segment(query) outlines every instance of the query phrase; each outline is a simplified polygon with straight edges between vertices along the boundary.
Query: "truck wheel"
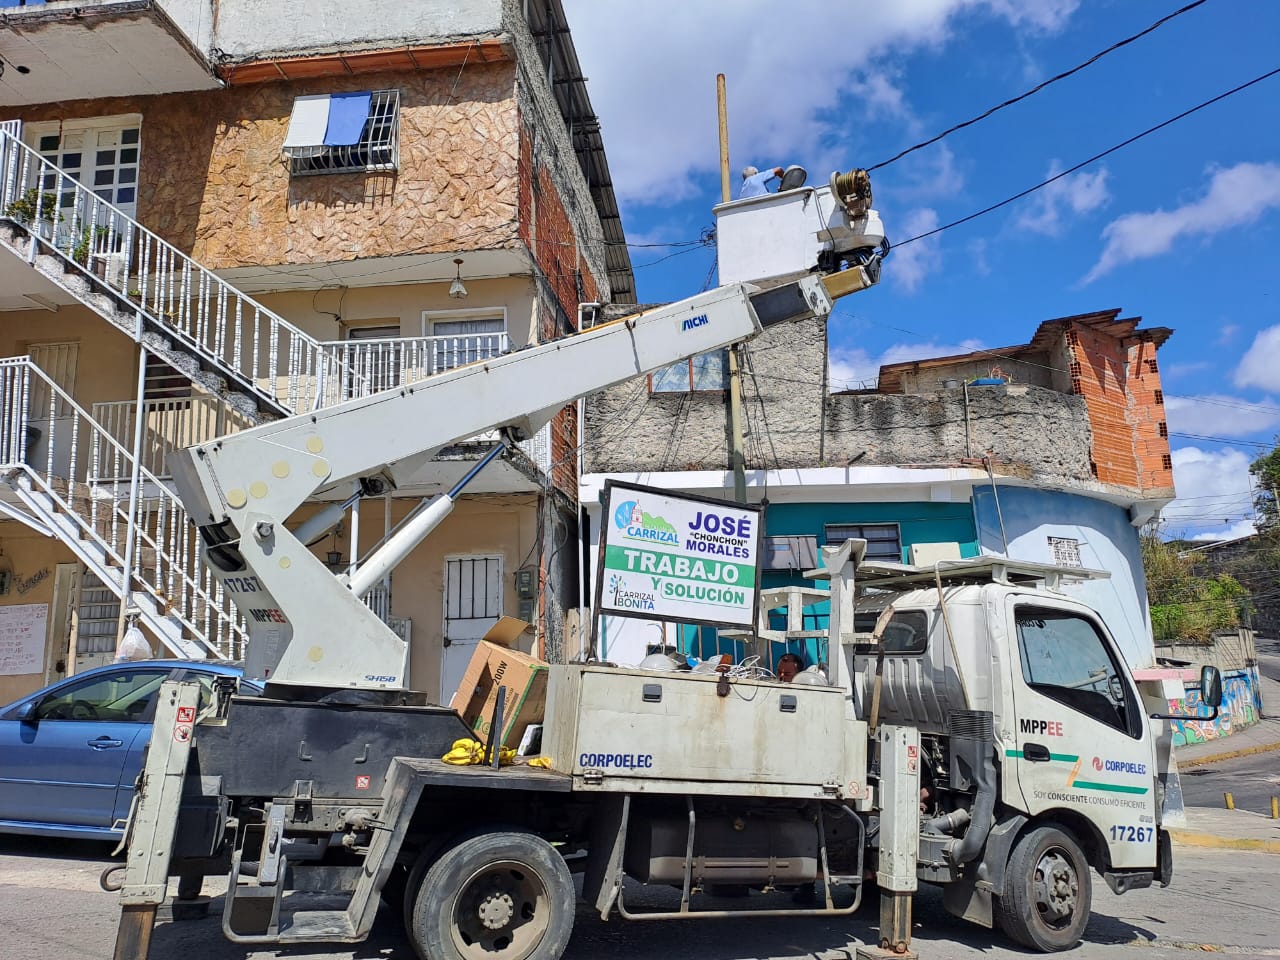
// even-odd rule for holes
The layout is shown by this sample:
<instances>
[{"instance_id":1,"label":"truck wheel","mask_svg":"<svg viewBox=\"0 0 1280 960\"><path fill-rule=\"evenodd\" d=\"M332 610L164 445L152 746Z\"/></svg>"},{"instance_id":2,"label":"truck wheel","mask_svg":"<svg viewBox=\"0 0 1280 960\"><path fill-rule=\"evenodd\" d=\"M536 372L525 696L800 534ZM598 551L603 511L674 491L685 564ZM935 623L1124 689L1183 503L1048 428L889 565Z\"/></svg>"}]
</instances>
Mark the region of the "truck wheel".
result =
<instances>
[{"instance_id":1,"label":"truck wheel","mask_svg":"<svg viewBox=\"0 0 1280 960\"><path fill-rule=\"evenodd\" d=\"M570 938L576 909L576 894L571 875L562 857L550 844L533 834L512 831L484 833L467 838L445 851L426 871L416 892L408 932L423 960L559 960Z\"/></svg>"},{"instance_id":2,"label":"truck wheel","mask_svg":"<svg viewBox=\"0 0 1280 960\"><path fill-rule=\"evenodd\" d=\"M996 916L1002 930L1012 939L1023 945L1045 952L1060 951L1074 946L1081 936L1089 918L1091 899L1091 881L1086 860L1074 836L1063 828L1045 825L1031 830L1017 841L1008 864L1005 895L995 899Z\"/></svg>"}]
</instances>

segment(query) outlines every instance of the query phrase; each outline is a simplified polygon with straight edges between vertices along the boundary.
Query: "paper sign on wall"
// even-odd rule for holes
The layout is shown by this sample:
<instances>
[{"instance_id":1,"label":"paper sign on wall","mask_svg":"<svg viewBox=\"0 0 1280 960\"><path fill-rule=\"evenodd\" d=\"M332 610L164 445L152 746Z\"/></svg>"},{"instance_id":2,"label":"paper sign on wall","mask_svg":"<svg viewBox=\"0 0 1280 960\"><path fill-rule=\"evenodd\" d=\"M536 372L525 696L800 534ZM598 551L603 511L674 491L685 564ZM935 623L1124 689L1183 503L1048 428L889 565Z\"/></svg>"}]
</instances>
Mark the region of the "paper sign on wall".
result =
<instances>
[{"instance_id":1,"label":"paper sign on wall","mask_svg":"<svg viewBox=\"0 0 1280 960\"><path fill-rule=\"evenodd\" d=\"M750 627L755 624L762 536L760 508L612 481L606 484L601 536L601 558L597 588L598 613L660 620Z\"/></svg>"},{"instance_id":2,"label":"paper sign on wall","mask_svg":"<svg viewBox=\"0 0 1280 960\"><path fill-rule=\"evenodd\" d=\"M0 607L0 675L19 675L43 673L44 664L48 611L48 604L23 604Z\"/></svg>"}]
</instances>

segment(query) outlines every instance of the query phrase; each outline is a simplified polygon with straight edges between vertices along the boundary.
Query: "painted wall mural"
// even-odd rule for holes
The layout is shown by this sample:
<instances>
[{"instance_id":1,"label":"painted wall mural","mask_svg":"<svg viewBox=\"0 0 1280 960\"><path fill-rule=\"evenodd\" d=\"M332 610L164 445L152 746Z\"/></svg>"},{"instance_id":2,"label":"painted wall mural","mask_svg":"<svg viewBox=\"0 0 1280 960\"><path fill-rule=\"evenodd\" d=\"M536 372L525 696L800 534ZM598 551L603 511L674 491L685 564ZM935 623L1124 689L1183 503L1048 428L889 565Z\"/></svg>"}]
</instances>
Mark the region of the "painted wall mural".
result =
<instances>
[{"instance_id":1,"label":"painted wall mural","mask_svg":"<svg viewBox=\"0 0 1280 960\"><path fill-rule=\"evenodd\" d=\"M1172 721L1172 742L1175 747L1225 737L1233 732L1258 722L1261 716L1262 704L1257 668L1251 667L1242 671L1223 672L1223 702L1217 718L1213 721L1192 719ZM1169 699L1170 713L1185 714L1209 713L1204 706L1198 685L1193 688L1189 687L1182 698Z\"/></svg>"}]
</instances>

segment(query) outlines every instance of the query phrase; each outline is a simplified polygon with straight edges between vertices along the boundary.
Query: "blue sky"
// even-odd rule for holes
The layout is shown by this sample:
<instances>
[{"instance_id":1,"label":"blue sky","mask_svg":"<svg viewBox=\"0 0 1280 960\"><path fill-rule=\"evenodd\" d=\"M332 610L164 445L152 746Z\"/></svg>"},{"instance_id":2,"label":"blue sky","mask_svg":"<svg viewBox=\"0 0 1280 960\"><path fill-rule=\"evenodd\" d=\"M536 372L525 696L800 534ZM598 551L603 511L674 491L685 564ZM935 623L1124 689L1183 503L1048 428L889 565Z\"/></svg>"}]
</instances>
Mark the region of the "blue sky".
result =
<instances>
[{"instance_id":1,"label":"blue sky","mask_svg":"<svg viewBox=\"0 0 1280 960\"><path fill-rule=\"evenodd\" d=\"M1247 464L1280 433L1280 304L1275 283L1280 236L1280 75L1190 116L1017 203L935 237L894 250L879 287L843 301L830 327L832 381L872 378L881 362L1026 342L1040 320L1112 307L1177 332L1160 354L1170 432L1171 437L1179 499L1165 511L1169 533L1200 537L1235 536L1252 530ZM629 241L652 244L691 240L712 223L710 208L719 198L715 74L727 74L732 167L802 164L818 182L834 169L873 165L1082 61L1175 11L1187 0L908 0L876 5L794 0L783 7L756 1L650 0L645 5L564 0L602 131ZM1209 0L1032 98L872 174L876 199L891 239L898 241L977 211L1280 65L1280 4L1267 0ZM676 299L701 289L715 258L711 248L633 248L640 300Z\"/></svg>"}]
</instances>

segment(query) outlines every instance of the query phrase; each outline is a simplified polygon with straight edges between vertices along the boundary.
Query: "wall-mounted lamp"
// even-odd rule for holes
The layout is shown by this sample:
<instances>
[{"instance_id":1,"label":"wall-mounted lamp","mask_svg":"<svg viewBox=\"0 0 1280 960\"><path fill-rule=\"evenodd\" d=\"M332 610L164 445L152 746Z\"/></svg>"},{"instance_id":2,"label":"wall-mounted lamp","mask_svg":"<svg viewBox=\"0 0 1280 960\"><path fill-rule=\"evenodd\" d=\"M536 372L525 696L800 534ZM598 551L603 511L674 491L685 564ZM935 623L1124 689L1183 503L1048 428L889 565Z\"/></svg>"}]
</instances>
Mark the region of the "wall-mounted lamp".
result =
<instances>
[{"instance_id":1,"label":"wall-mounted lamp","mask_svg":"<svg viewBox=\"0 0 1280 960\"><path fill-rule=\"evenodd\" d=\"M30 68L24 65L14 65L14 69L20 74L30 74ZM0 59L0 78L2 78L6 68L6 62L2 59Z\"/></svg>"},{"instance_id":2,"label":"wall-mounted lamp","mask_svg":"<svg viewBox=\"0 0 1280 960\"><path fill-rule=\"evenodd\" d=\"M460 272L461 266L464 262L462 258L455 258L456 272L455 278L451 284L448 293L449 297L456 299L462 299L468 297L468 292L462 280Z\"/></svg>"}]
</instances>

